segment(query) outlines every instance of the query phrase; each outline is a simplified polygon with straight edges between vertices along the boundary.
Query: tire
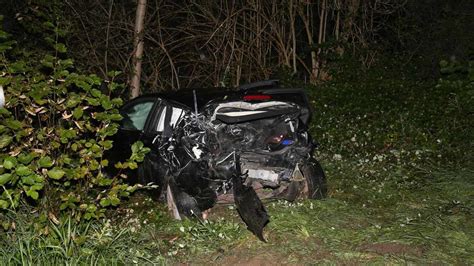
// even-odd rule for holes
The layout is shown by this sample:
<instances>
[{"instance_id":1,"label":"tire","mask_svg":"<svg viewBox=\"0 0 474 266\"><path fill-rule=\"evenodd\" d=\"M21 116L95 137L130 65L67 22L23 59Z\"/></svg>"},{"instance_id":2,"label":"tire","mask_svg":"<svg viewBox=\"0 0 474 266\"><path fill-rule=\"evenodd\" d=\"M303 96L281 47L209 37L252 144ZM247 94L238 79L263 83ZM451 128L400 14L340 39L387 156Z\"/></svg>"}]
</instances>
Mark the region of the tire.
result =
<instances>
[{"instance_id":1,"label":"tire","mask_svg":"<svg viewBox=\"0 0 474 266\"><path fill-rule=\"evenodd\" d=\"M281 193L276 194L276 198L281 198L291 202L295 201L297 199L321 199L326 197L327 193L327 189L326 178L321 166L318 161L314 159L310 159L310 160L301 164L295 171L296 175L293 176L293 179Z\"/></svg>"},{"instance_id":2,"label":"tire","mask_svg":"<svg viewBox=\"0 0 474 266\"><path fill-rule=\"evenodd\" d=\"M303 193L304 197L310 199L321 199L327 197L327 184L325 175L323 170L321 166L318 161L314 159L310 159L308 162L303 165L300 169L305 179L305 187Z\"/></svg>"}]
</instances>

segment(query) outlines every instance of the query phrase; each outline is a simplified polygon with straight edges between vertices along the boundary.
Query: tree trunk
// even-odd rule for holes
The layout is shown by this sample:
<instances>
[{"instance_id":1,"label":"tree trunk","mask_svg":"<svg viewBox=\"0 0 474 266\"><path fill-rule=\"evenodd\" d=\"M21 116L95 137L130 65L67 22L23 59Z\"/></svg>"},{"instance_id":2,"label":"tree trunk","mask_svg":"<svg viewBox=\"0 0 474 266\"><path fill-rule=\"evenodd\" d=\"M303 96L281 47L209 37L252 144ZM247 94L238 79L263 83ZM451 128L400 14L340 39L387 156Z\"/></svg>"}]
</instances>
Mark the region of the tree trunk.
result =
<instances>
[{"instance_id":1,"label":"tree trunk","mask_svg":"<svg viewBox=\"0 0 474 266\"><path fill-rule=\"evenodd\" d=\"M2 108L4 106L5 102L5 95L3 89L2 85L1 87L0 85L0 108Z\"/></svg>"},{"instance_id":2,"label":"tree trunk","mask_svg":"<svg viewBox=\"0 0 474 266\"><path fill-rule=\"evenodd\" d=\"M336 14L335 31L335 40L338 41L339 41L340 27L340 3L336 0L335 4L336 6L336 10L337 16Z\"/></svg>"},{"instance_id":3,"label":"tree trunk","mask_svg":"<svg viewBox=\"0 0 474 266\"><path fill-rule=\"evenodd\" d=\"M295 22L296 18L296 8L297 8L293 2L293 0L290 0L289 5L290 26L291 33L292 47L292 57L293 75L297 74L297 62L296 55L297 55L296 51L297 47L296 36Z\"/></svg>"},{"instance_id":4,"label":"tree trunk","mask_svg":"<svg viewBox=\"0 0 474 266\"><path fill-rule=\"evenodd\" d=\"M308 42L308 45L311 50L310 54L311 56L311 63L310 82L312 84L317 84L318 68L317 52L314 50L313 29L313 21L311 11L311 3L303 3L303 6L299 7L298 11L304 25Z\"/></svg>"},{"instance_id":5,"label":"tree trunk","mask_svg":"<svg viewBox=\"0 0 474 266\"><path fill-rule=\"evenodd\" d=\"M144 50L143 43L143 36L144 22L146 7L146 0L138 0L136 14L135 27L134 46L133 65L133 69L131 83L131 98L134 98L140 95L140 91L141 67L143 51Z\"/></svg>"}]
</instances>

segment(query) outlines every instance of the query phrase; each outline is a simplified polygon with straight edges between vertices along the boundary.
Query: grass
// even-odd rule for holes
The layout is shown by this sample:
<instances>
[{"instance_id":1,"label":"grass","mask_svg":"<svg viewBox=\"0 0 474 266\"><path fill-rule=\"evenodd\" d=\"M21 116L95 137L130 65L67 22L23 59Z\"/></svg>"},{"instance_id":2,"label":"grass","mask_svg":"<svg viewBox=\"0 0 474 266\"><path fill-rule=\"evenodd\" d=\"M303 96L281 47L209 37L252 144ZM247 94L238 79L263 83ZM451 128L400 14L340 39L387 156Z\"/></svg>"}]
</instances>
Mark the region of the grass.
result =
<instances>
[{"instance_id":1,"label":"grass","mask_svg":"<svg viewBox=\"0 0 474 266\"><path fill-rule=\"evenodd\" d=\"M11 230L0 237L0 265L7 265L108 265L146 263L159 263L164 261L161 255L149 251L150 243L142 244L143 239L138 238L127 226L113 226L107 221L83 222L79 223L72 220L68 217L58 220L56 224L51 221L44 223L34 222L35 213L25 212L29 208L25 207L24 211L16 213L4 220L14 221L16 230Z\"/></svg>"},{"instance_id":2,"label":"grass","mask_svg":"<svg viewBox=\"0 0 474 266\"><path fill-rule=\"evenodd\" d=\"M344 264L348 263L393 264L474 264L474 186L472 105L472 81L460 83L447 77L440 81L420 81L414 72L380 68L356 75L350 68L351 77L335 75L334 80L316 88L310 88L315 114L311 130L321 147L316 154L327 174L329 186L329 198L319 201L302 201L291 203L280 201L265 202L272 220L265 230L267 243L260 242L246 229L232 206L218 206L213 209L210 220L203 222L194 220L176 221L171 220L163 204L155 202L146 194L137 194L127 204L109 213L109 220L86 223L76 223L64 216L58 225L48 220L39 227L29 217L38 215L24 211L2 215L2 223L16 223L16 230L8 230L0 236L0 264L172 264L181 263L206 264Z\"/></svg>"}]
</instances>

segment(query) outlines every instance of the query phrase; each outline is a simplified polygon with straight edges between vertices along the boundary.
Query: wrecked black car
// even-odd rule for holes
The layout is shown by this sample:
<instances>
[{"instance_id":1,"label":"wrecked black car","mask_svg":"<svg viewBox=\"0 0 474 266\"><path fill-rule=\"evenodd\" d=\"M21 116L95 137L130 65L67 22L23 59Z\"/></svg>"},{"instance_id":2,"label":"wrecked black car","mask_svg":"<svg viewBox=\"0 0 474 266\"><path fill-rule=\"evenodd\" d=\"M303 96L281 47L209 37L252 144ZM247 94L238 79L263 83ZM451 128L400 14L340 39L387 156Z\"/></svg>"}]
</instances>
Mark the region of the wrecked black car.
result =
<instances>
[{"instance_id":1,"label":"wrecked black car","mask_svg":"<svg viewBox=\"0 0 474 266\"><path fill-rule=\"evenodd\" d=\"M115 135L114 146L108 157L112 162L124 160L130 156L130 148L133 143L139 140L151 149L138 169L136 175L139 182L145 184L152 182L159 186L159 194L165 195L169 207L175 218L188 217L202 217L204 212L219 202L235 203L240 215L250 230L263 241L262 230L268 221L268 216L262 203L261 199L277 198L292 201L298 198L320 199L326 195L326 180L321 166L312 155L315 145L308 131L308 127L311 117L311 112L307 97L303 90L280 88L277 81L272 80L245 85L233 90L228 89L196 90L166 94L153 94L139 97L125 104L120 110L123 118L119 132Z\"/></svg>"}]
</instances>

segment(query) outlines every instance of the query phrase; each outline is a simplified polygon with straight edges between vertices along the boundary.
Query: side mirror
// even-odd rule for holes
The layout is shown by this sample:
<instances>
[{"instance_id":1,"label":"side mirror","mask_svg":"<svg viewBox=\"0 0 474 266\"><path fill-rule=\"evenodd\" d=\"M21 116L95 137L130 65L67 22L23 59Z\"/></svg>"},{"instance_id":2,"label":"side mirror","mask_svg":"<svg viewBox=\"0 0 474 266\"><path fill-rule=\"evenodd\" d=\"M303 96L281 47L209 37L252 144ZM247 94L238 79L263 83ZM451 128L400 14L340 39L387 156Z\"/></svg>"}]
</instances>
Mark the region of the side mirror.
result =
<instances>
[{"instance_id":1,"label":"side mirror","mask_svg":"<svg viewBox=\"0 0 474 266\"><path fill-rule=\"evenodd\" d=\"M0 86L0 108L2 108L4 106L5 102L5 97L4 93L3 88L4 87Z\"/></svg>"}]
</instances>

